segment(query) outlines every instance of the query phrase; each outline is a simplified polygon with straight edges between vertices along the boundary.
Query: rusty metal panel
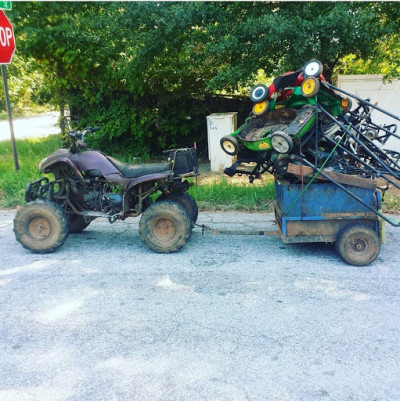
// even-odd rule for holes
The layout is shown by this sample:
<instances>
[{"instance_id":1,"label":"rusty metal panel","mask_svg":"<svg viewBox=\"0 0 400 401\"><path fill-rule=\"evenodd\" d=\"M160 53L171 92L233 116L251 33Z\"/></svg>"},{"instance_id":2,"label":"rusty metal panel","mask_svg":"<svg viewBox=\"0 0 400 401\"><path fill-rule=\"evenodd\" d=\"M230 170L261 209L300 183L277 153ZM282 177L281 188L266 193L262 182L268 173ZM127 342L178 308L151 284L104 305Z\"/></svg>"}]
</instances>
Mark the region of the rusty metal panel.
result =
<instances>
[{"instance_id":1,"label":"rusty metal panel","mask_svg":"<svg viewBox=\"0 0 400 401\"><path fill-rule=\"evenodd\" d=\"M349 185L354 187L358 187L373 190L375 190L377 186L376 181L369 179L361 177L353 176L326 170L322 170L322 172L333 179L339 183ZM315 173L311 167L289 163L287 170L287 172L297 176L301 178L302 175L305 178L310 178L314 177ZM317 180L320 180L329 182L329 180L320 174L317 176Z\"/></svg>"},{"instance_id":2,"label":"rusty metal panel","mask_svg":"<svg viewBox=\"0 0 400 401\"><path fill-rule=\"evenodd\" d=\"M353 224L361 224L371 227L373 230L375 227L375 221L361 218L359 219L347 219L325 220L313 220L303 221L299 220L295 221L286 221L286 236L290 237L313 236L336 236L342 229L348 225Z\"/></svg>"},{"instance_id":3,"label":"rusty metal panel","mask_svg":"<svg viewBox=\"0 0 400 401\"><path fill-rule=\"evenodd\" d=\"M334 184L326 183L311 184L302 195L302 185L284 185L276 183L277 195L275 206L275 215L281 238L284 243L307 242L334 242L339 232L347 226L354 224L361 224L379 232L379 222L376 214L357 201ZM351 189L369 205L376 209L379 205L379 200L373 189L351 187Z\"/></svg>"},{"instance_id":4,"label":"rusty metal panel","mask_svg":"<svg viewBox=\"0 0 400 401\"><path fill-rule=\"evenodd\" d=\"M282 212L282 216L293 217L317 217L325 218L326 215L333 214L347 214L345 215L364 213L370 214L371 212L367 207L363 205L336 185L332 183L322 183L312 184L308 186L304 193L302 193L303 188L301 184L282 185L275 181L276 197L276 203ZM364 202L375 210L379 209L379 201L374 190L366 188L362 188L351 186L345 186L356 196L362 199Z\"/></svg>"}]
</instances>

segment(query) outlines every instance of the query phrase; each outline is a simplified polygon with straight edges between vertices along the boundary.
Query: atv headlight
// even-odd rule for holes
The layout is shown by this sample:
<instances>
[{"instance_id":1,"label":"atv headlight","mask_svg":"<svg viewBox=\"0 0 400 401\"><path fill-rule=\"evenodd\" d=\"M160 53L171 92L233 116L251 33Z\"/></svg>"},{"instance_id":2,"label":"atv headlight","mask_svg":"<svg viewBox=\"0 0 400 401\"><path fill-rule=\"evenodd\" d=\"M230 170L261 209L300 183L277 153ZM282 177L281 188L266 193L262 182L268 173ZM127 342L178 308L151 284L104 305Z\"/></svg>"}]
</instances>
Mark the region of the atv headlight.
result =
<instances>
[{"instance_id":1,"label":"atv headlight","mask_svg":"<svg viewBox=\"0 0 400 401\"><path fill-rule=\"evenodd\" d=\"M267 86L263 84L259 84L251 89L250 95L250 99L255 103L263 101L267 96L268 94L268 88Z\"/></svg>"},{"instance_id":2,"label":"atv headlight","mask_svg":"<svg viewBox=\"0 0 400 401\"><path fill-rule=\"evenodd\" d=\"M264 101L256 103L254 105L252 110L254 114L258 116L263 114L267 111L269 106L269 102L265 100Z\"/></svg>"},{"instance_id":3,"label":"atv headlight","mask_svg":"<svg viewBox=\"0 0 400 401\"><path fill-rule=\"evenodd\" d=\"M276 151L279 153L288 153L292 150L293 146L293 142L292 139L288 134L283 131L276 131L276 132L272 134L270 139L271 145L274 149Z\"/></svg>"},{"instance_id":4,"label":"atv headlight","mask_svg":"<svg viewBox=\"0 0 400 401\"><path fill-rule=\"evenodd\" d=\"M304 77L318 77L323 71L323 66L321 62L317 60L312 60L308 62L307 62L303 68L303 73Z\"/></svg>"},{"instance_id":5,"label":"atv headlight","mask_svg":"<svg viewBox=\"0 0 400 401\"><path fill-rule=\"evenodd\" d=\"M313 77L309 77L303 81L301 88L302 94L303 96L308 98L313 97L317 94L320 88L320 82L317 78Z\"/></svg>"}]
</instances>

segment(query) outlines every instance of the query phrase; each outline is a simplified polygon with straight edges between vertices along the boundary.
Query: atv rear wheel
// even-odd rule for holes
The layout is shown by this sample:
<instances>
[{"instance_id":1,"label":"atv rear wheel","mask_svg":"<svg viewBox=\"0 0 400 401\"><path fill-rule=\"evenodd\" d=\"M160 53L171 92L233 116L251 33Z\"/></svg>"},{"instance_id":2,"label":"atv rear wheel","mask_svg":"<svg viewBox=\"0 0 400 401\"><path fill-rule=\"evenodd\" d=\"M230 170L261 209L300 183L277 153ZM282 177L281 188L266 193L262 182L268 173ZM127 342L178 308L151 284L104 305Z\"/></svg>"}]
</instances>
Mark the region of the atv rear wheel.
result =
<instances>
[{"instance_id":1,"label":"atv rear wheel","mask_svg":"<svg viewBox=\"0 0 400 401\"><path fill-rule=\"evenodd\" d=\"M86 217L82 215L76 214L68 214L69 222L69 233L72 234L79 233L83 231L91 222L95 218L91 217Z\"/></svg>"},{"instance_id":2,"label":"atv rear wheel","mask_svg":"<svg viewBox=\"0 0 400 401\"><path fill-rule=\"evenodd\" d=\"M63 244L69 235L68 226L68 218L64 210L58 205L52 202L43 200L37 200L27 204L18 211L14 220L14 231L17 240L25 248L36 253L44 253L53 252Z\"/></svg>"},{"instance_id":3,"label":"atv rear wheel","mask_svg":"<svg viewBox=\"0 0 400 401\"><path fill-rule=\"evenodd\" d=\"M162 194L156 200L157 202L161 201L168 200L178 203L184 207L190 218L193 223L196 223L198 216L198 206L195 200L191 195L186 192L173 192L167 195Z\"/></svg>"},{"instance_id":4,"label":"atv rear wheel","mask_svg":"<svg viewBox=\"0 0 400 401\"><path fill-rule=\"evenodd\" d=\"M190 218L184 207L178 203L167 200L163 200L152 204L142 215L139 225L139 230L142 241L151 249L160 253L169 253L177 251L184 246L190 237L192 230Z\"/></svg>"}]
</instances>

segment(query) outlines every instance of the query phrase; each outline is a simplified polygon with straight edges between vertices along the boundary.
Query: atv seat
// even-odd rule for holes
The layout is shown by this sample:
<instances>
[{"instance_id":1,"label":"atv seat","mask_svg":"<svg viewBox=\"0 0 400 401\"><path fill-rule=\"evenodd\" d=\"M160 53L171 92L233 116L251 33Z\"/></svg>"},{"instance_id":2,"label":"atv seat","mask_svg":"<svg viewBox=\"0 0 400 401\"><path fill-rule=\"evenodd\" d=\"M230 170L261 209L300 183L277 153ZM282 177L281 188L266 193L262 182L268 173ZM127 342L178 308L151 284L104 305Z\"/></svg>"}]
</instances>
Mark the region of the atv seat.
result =
<instances>
[{"instance_id":1,"label":"atv seat","mask_svg":"<svg viewBox=\"0 0 400 401\"><path fill-rule=\"evenodd\" d=\"M171 168L169 163L158 163L137 165L129 164L121 162L114 158L107 155L107 158L125 177L130 178L135 178L147 175L160 173L170 171Z\"/></svg>"}]
</instances>

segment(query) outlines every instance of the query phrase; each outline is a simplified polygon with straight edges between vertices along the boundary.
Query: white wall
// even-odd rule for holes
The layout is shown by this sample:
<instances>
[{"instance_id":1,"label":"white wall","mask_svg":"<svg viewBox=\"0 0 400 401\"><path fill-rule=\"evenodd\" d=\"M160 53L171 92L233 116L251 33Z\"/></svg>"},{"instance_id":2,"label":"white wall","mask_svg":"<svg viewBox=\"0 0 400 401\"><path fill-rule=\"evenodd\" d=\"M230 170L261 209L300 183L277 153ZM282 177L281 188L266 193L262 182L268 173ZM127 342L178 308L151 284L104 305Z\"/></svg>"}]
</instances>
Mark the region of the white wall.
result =
<instances>
[{"instance_id":1,"label":"white wall","mask_svg":"<svg viewBox=\"0 0 400 401\"><path fill-rule=\"evenodd\" d=\"M400 117L400 80L394 80L391 82L383 83L383 77L380 75L339 75L337 86L342 89L363 99L370 98L370 103L378 102L377 106L395 115ZM387 124L398 123L398 129L396 134L400 135L400 123L393 119L376 110L371 115L373 122L380 124ZM385 149L391 149L400 152L400 139L390 138L387 143L382 147ZM353 99L353 108L355 102Z\"/></svg>"}]
</instances>

